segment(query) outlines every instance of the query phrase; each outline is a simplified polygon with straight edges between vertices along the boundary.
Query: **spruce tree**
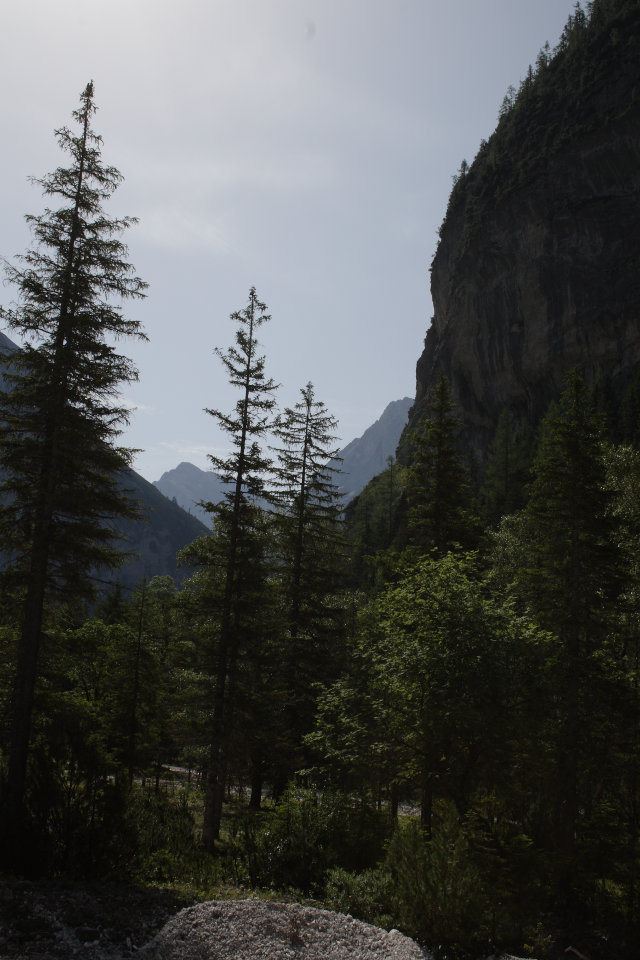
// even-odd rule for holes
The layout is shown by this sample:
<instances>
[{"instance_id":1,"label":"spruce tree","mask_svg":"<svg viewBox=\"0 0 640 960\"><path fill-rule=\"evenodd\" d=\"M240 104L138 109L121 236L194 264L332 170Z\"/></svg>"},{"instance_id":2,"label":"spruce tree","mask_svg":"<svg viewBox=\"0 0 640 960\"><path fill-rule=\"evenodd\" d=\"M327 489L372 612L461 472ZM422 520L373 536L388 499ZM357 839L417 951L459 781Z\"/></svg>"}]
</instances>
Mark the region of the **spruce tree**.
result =
<instances>
[{"instance_id":1,"label":"spruce tree","mask_svg":"<svg viewBox=\"0 0 640 960\"><path fill-rule=\"evenodd\" d=\"M7 388L0 393L0 458L4 472L0 518L0 537L8 562L2 578L5 609L14 609L20 637L11 719L8 800L14 819L22 805L39 653L47 604L69 603L94 594L93 572L119 563L110 518L136 512L119 487L118 473L130 464L130 451L114 445L129 412L117 401L120 384L138 378L131 361L114 350L114 341L125 336L143 337L139 322L124 318L114 300L143 297L146 285L134 273L119 235L135 221L131 217L109 220L102 208L122 179L118 171L101 160L101 139L90 126L95 110L93 84L89 82L73 115L79 131L63 127L55 132L60 148L70 156L70 163L35 181L52 203L41 215L27 216L36 244L21 257L17 266L6 265L7 280L18 290L18 304L0 312L7 325L24 339L24 346L8 358Z\"/></svg>"},{"instance_id":2,"label":"spruce tree","mask_svg":"<svg viewBox=\"0 0 640 960\"><path fill-rule=\"evenodd\" d=\"M266 549L266 532L264 511L260 501L264 497L271 464L260 443L272 425L277 384L265 376L265 357L259 353L258 329L270 320L265 304L258 300L255 288L251 288L247 308L230 315L237 326L234 345L223 351L217 347L215 351L227 372L230 384L239 390L241 395L231 415L211 408L206 410L230 437L235 449L227 457L209 456L212 466L229 489L218 504L205 504L214 517L217 552L222 567L218 641L214 669L214 691L211 738L207 775L202 840L204 848L212 852L219 834L223 797L229 759L228 748L232 733L233 699L236 688L241 641L249 636L248 621L254 618L259 605L259 591L265 577Z\"/></svg>"},{"instance_id":3,"label":"spruce tree","mask_svg":"<svg viewBox=\"0 0 640 960\"><path fill-rule=\"evenodd\" d=\"M279 572L283 588L284 616L287 638L282 660L286 698L286 734L292 747L299 746L302 735L310 729L315 707L314 684L329 676L334 658L332 649L339 633L340 612L334 596L344 582L344 547L340 521L342 499L336 481L340 465L339 450L335 446L337 422L329 413L324 403L316 399L313 384L300 389L301 399L294 407L286 408L276 425L278 465L273 484L275 501L278 506L276 525L278 530ZM290 774L293 756L291 748L283 758L277 778L276 793L284 784L284 767Z\"/></svg>"},{"instance_id":4,"label":"spruce tree","mask_svg":"<svg viewBox=\"0 0 640 960\"><path fill-rule=\"evenodd\" d=\"M504 409L499 419L485 470L480 497L487 518L493 524L497 524L503 516L508 515L522 508L524 501L524 492L530 463L529 446L529 437L523 429L516 426L512 415L508 409Z\"/></svg>"},{"instance_id":5,"label":"spruce tree","mask_svg":"<svg viewBox=\"0 0 640 960\"><path fill-rule=\"evenodd\" d=\"M473 511L469 477L457 446L457 440L461 425L455 414L449 381L443 376L436 387L431 407L431 415L424 423L422 431L414 437L414 448L407 486L407 495L409 506L409 540L424 553L434 549L441 555L457 547L471 548L476 545L479 534L479 524Z\"/></svg>"},{"instance_id":6,"label":"spruce tree","mask_svg":"<svg viewBox=\"0 0 640 960\"><path fill-rule=\"evenodd\" d=\"M292 408L287 408L278 421L275 432L282 445L276 448L280 465L274 483L274 498L281 508L279 515L281 545L285 567L284 576L289 607L289 628L292 635L297 635L317 613L318 589L324 594L335 587L340 538L338 522L342 507L342 500L336 481L339 470L339 448L331 446L336 438L337 421L331 416L323 402L316 400L313 385L309 383L300 391L302 399Z\"/></svg>"},{"instance_id":7,"label":"spruce tree","mask_svg":"<svg viewBox=\"0 0 640 960\"><path fill-rule=\"evenodd\" d=\"M554 633L557 639L556 700L556 758L557 782L552 786L556 802L554 826L557 853L564 858L567 871L572 867L579 821L579 810L596 788L590 777L596 778L600 792L606 781L605 760L610 754L605 731L612 706L600 699L609 654L607 649L618 597L625 581L616 520L611 509L612 493L607 484L603 421L581 376L575 370L561 399L544 420L525 517L529 562L518 574L519 586L540 626Z\"/></svg>"}]
</instances>

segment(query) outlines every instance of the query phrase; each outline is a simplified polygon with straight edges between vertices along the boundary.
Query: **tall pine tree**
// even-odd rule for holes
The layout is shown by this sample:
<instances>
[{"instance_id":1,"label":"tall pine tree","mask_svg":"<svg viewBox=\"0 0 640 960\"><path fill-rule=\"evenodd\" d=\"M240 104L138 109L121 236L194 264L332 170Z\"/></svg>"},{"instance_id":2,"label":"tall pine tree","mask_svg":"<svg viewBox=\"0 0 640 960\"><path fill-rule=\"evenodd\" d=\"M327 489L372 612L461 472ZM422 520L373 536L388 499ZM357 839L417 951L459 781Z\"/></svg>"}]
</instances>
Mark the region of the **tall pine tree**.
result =
<instances>
[{"instance_id":1,"label":"tall pine tree","mask_svg":"<svg viewBox=\"0 0 640 960\"><path fill-rule=\"evenodd\" d=\"M484 474L480 497L485 514L490 523L497 524L502 517L521 509L524 503L524 490L529 475L530 457L530 437L525 429L515 423L513 416L506 407L499 418Z\"/></svg>"},{"instance_id":2,"label":"tall pine tree","mask_svg":"<svg viewBox=\"0 0 640 960\"><path fill-rule=\"evenodd\" d=\"M602 702L599 695L607 665L607 646L618 596L624 583L616 520L611 510L612 493L607 484L603 421L581 376L575 370L569 377L566 391L544 420L525 517L529 562L518 574L519 586L539 624L557 636L556 701L556 768L554 828L556 851L568 872L574 868L575 843L589 806L586 799L594 795L596 778L600 794L606 783L606 759L609 753L603 721L611 711L611 704Z\"/></svg>"},{"instance_id":3,"label":"tall pine tree","mask_svg":"<svg viewBox=\"0 0 640 960\"><path fill-rule=\"evenodd\" d=\"M293 636L306 629L307 621L317 615L318 590L325 594L335 586L340 538L338 522L342 507L342 500L336 481L340 461L338 448L331 446L336 438L337 421L331 416L323 402L316 400L313 385L309 383L301 391L301 400L292 408L286 408L276 427L276 434L282 445L276 449L279 460L279 468L274 484L276 501L281 507L280 516L281 542L285 567L285 580L289 609L289 629Z\"/></svg>"},{"instance_id":4,"label":"tall pine tree","mask_svg":"<svg viewBox=\"0 0 640 960\"><path fill-rule=\"evenodd\" d=\"M19 265L6 267L8 280L18 291L18 304L0 313L5 322L25 340L24 347L9 357L8 387L0 396L0 457L4 470L0 534L8 562L2 578L5 609L13 608L20 637L11 718L8 798L13 820L19 815L24 793L32 713L44 619L48 602L70 602L93 594L92 571L119 563L111 542L115 535L108 521L114 516L132 515L133 507L120 490L117 474L130 463L130 452L114 444L129 413L118 402L119 384L138 378L129 359L115 351L114 341L125 336L143 337L139 323L124 318L114 300L143 297L146 284L134 275L119 235L135 221L131 218L108 220L102 207L123 178L116 169L101 162L101 139L90 127L95 109L93 83L87 84L73 117L79 129L75 133L65 126L55 132L60 148L70 156L70 164L36 181L53 204L40 215L27 217L36 244L19 258Z\"/></svg>"},{"instance_id":5,"label":"tall pine tree","mask_svg":"<svg viewBox=\"0 0 640 960\"><path fill-rule=\"evenodd\" d=\"M336 602L336 593L344 584L344 546L340 523L342 499L336 482L340 461L338 448L334 446L337 421L329 413L324 403L316 399L313 384L300 389L301 399L294 407L285 409L277 424L276 434L281 446L276 447L279 464L274 480L274 498L279 507L276 520L280 557L279 574L282 582L286 639L282 662L286 695L285 714L285 733L289 742L289 750L283 751L276 779L276 793L282 788L287 775L291 773L295 749L300 746L303 735L310 729L315 709L314 685L328 677L335 664L334 646L340 633L341 607Z\"/></svg>"},{"instance_id":6,"label":"tall pine tree","mask_svg":"<svg viewBox=\"0 0 640 960\"><path fill-rule=\"evenodd\" d=\"M479 534L479 524L473 511L469 477L457 446L457 440L461 425L455 414L449 381L443 376L436 387L431 406L431 415L424 423L423 430L414 437L414 450L407 485L407 497L409 505L409 540L424 553L434 549L441 555L456 547L471 548L476 545Z\"/></svg>"},{"instance_id":7,"label":"tall pine tree","mask_svg":"<svg viewBox=\"0 0 640 960\"><path fill-rule=\"evenodd\" d=\"M230 382L241 394L233 414L228 415L214 409L206 409L231 438L234 449L227 458L210 456L211 464L229 489L219 504L205 504L214 516L218 553L223 567L219 617L219 630L214 676L214 697L202 840L204 847L212 852L219 834L223 797L229 759L228 749L232 734L232 722L241 640L249 635L248 621L253 618L259 603L257 592L265 576L266 551L264 511L259 501L265 496L265 487L271 464L260 443L272 425L277 384L265 376L265 357L259 353L258 329L270 320L265 304L258 300L255 288L251 288L247 308L230 316L237 326L234 345L223 351L217 347L215 352L222 361Z\"/></svg>"}]
</instances>

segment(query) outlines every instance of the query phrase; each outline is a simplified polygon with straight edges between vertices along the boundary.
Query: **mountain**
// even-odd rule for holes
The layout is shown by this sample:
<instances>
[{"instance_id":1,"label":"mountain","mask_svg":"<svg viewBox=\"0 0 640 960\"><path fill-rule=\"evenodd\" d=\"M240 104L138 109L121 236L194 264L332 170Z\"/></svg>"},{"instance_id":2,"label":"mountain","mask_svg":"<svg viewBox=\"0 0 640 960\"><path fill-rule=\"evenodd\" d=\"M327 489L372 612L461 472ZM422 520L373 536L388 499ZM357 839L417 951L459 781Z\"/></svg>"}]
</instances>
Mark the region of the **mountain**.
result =
<instances>
[{"instance_id":1,"label":"mountain","mask_svg":"<svg viewBox=\"0 0 640 960\"><path fill-rule=\"evenodd\" d=\"M376 475L386 468L388 456L394 456L399 439L406 424L412 401L409 397L389 403L379 419L365 431L361 437L353 440L339 453L342 460L337 478L339 488L346 501L351 499ZM154 486L167 497L172 499L183 508L210 525L210 516L198 505L199 501L218 502L223 495L224 486L212 471L205 471L187 462L182 462L175 468L164 473L159 480L154 481Z\"/></svg>"},{"instance_id":2,"label":"mountain","mask_svg":"<svg viewBox=\"0 0 640 960\"><path fill-rule=\"evenodd\" d=\"M189 571L177 565L177 555L180 550L209 531L197 517L191 515L176 503L166 497L150 483L131 469L123 478L122 487L141 505L141 516L139 520L128 521L119 519L115 525L121 536L124 549L132 551L134 555L117 573L117 578L125 588L130 588L144 577L148 580L156 575L170 575L179 582Z\"/></svg>"},{"instance_id":3,"label":"mountain","mask_svg":"<svg viewBox=\"0 0 640 960\"><path fill-rule=\"evenodd\" d=\"M4 334L0 331L0 355L5 354L9 356L18 349L17 345ZM3 365L0 363L0 389L6 389L7 383L3 374Z\"/></svg>"},{"instance_id":4,"label":"mountain","mask_svg":"<svg viewBox=\"0 0 640 960\"><path fill-rule=\"evenodd\" d=\"M350 500L360 492L373 477L386 469L388 456L394 456L402 433L406 425L409 412L413 402L409 397L390 402L379 419L367 429L361 437L353 440L339 453L342 459L339 487L346 500Z\"/></svg>"},{"instance_id":5,"label":"mountain","mask_svg":"<svg viewBox=\"0 0 640 960\"><path fill-rule=\"evenodd\" d=\"M535 424L562 390L567 373L576 366L612 400L614 411L637 386L640 358L640 105L638 78L640 55L640 6L636 0L596 1L590 17L580 11L572 16L552 56L542 52L517 93L506 97L495 133L483 144L470 168L463 164L449 202L431 272L434 315L417 368L417 392L411 420L413 426L426 415L429 393L443 374L449 378L468 441L481 462L486 455L500 412L508 407L520 421Z\"/></svg>"},{"instance_id":6,"label":"mountain","mask_svg":"<svg viewBox=\"0 0 640 960\"><path fill-rule=\"evenodd\" d=\"M211 524L211 516L199 505L200 501L216 503L220 501L224 492L224 486L215 473L203 470L188 462L181 462L177 467L165 472L158 481L153 481L153 485L165 496L173 500L189 513L197 517L210 528Z\"/></svg>"},{"instance_id":7,"label":"mountain","mask_svg":"<svg viewBox=\"0 0 640 960\"><path fill-rule=\"evenodd\" d=\"M208 532L207 528L196 518L165 497L152 485L133 470L128 470L122 476L121 485L124 491L140 503L141 513L139 520L124 520L120 518L112 522L120 537L122 549L133 554L118 571L110 571L104 575L109 582L118 581L126 590L131 588L145 576L148 580L157 575L170 575L179 580L187 571L177 567L176 556L179 550ZM0 352L11 354L19 347L5 335L0 332ZM5 386L0 367L0 387Z\"/></svg>"}]
</instances>

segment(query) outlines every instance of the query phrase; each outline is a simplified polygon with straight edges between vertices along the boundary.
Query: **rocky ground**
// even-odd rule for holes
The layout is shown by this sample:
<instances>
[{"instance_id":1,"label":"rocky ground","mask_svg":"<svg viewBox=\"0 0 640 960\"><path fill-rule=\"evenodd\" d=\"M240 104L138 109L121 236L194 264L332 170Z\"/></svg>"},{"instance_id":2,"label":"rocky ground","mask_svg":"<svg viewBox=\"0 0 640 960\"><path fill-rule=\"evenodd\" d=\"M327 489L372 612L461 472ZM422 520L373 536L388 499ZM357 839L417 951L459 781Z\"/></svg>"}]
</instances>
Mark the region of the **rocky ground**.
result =
<instances>
[{"instance_id":1,"label":"rocky ground","mask_svg":"<svg viewBox=\"0 0 640 960\"><path fill-rule=\"evenodd\" d=\"M165 922L185 906L186 900L175 893L159 889L117 885L92 888L83 885L43 886L26 882L8 882L0 879L0 960L53 960L80 957L84 960L121 960L132 956L161 929Z\"/></svg>"},{"instance_id":2,"label":"rocky ground","mask_svg":"<svg viewBox=\"0 0 640 960\"><path fill-rule=\"evenodd\" d=\"M83 886L45 887L24 882L0 882L0 960L54 960L78 957L87 960L123 960L134 955L147 960L270 960L418 960L429 957L412 941L396 931L390 933L347 916L300 905L257 900L229 900L195 904L185 908L185 900L174 892L131 886L106 886L94 889Z\"/></svg>"},{"instance_id":3,"label":"rocky ground","mask_svg":"<svg viewBox=\"0 0 640 960\"><path fill-rule=\"evenodd\" d=\"M345 915L301 905L257 900L239 901L214 901L198 904L182 911L137 955L143 960L282 960L432 960L416 943L395 930L388 932Z\"/></svg>"}]
</instances>

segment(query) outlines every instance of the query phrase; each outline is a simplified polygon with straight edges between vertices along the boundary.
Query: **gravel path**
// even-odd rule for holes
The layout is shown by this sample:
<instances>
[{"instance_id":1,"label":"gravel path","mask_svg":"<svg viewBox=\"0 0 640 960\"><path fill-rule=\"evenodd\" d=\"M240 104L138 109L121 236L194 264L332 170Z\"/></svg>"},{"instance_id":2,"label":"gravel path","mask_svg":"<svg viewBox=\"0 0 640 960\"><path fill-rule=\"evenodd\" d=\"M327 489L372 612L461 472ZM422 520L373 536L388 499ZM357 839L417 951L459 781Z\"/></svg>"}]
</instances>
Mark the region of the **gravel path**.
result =
<instances>
[{"instance_id":1,"label":"gravel path","mask_svg":"<svg viewBox=\"0 0 640 960\"><path fill-rule=\"evenodd\" d=\"M300 905L254 900L207 901L184 909L164 926L154 939L136 954L145 960L377 960L427 960L430 956L420 949L417 944L397 931L388 932L341 914Z\"/></svg>"}]
</instances>

